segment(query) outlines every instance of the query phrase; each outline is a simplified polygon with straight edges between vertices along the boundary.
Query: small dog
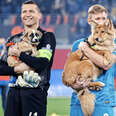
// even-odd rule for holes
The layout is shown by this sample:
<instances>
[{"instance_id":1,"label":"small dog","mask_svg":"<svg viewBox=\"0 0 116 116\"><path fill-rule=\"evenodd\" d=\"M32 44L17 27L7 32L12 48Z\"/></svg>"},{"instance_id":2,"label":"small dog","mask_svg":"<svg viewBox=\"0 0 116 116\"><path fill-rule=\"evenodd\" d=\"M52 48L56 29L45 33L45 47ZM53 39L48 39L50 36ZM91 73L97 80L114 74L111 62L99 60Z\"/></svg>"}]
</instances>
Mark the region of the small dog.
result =
<instances>
[{"instance_id":1,"label":"small dog","mask_svg":"<svg viewBox=\"0 0 116 116\"><path fill-rule=\"evenodd\" d=\"M42 36L42 33L39 31L31 30L27 32L21 37L22 39L22 41L15 43L17 44L13 43L13 42L7 44L7 47L9 44L9 47L15 47L16 44L16 47L20 52L25 52L25 53L30 55L33 56L37 56L38 54L37 50L37 46L39 43ZM21 73L20 73L16 82L16 84L9 84L10 87L15 87L13 86L18 85L22 87L37 87L40 82L41 79L40 76L29 67L28 67L26 71L25 70ZM21 62L17 56L13 56L8 54L7 62L10 67L17 67L21 69L21 68L26 66L27 67L25 63ZM31 78L31 80L28 79ZM13 45L15 46L12 46Z\"/></svg>"},{"instance_id":2,"label":"small dog","mask_svg":"<svg viewBox=\"0 0 116 116\"><path fill-rule=\"evenodd\" d=\"M20 42L18 42L15 44L16 43L12 44L11 45L10 47L14 47L12 45L16 45L17 45L17 49L21 52L26 52L24 53L29 54L33 56L37 56L37 50L36 46L39 44L39 40L42 36L42 33L39 31L32 30L27 32L21 37L22 39L22 41ZM20 64L21 63L22 63L19 59L18 57L14 56L8 55L7 61L9 66L14 67ZM7 44L10 45L9 43Z\"/></svg>"},{"instance_id":3,"label":"small dog","mask_svg":"<svg viewBox=\"0 0 116 116\"><path fill-rule=\"evenodd\" d=\"M98 90L100 90L104 85L104 83L100 82L95 82L92 80L96 80L103 71L91 61L86 57L80 49L78 49L78 50L72 53L71 53L66 62L64 67L64 71L62 75L62 77L63 83L67 86L72 86L76 81L76 79L83 80L90 80L88 87L76 89L80 102L82 110L85 116L92 116L94 109L94 107L95 95L90 93L89 89ZM106 65L106 66L111 63L111 53L114 49L115 43L114 45L115 32L112 21L109 18L103 25L99 25L92 21L91 23L92 27L91 34L88 39L87 42L92 49L96 52L104 57L104 65Z\"/></svg>"}]
</instances>

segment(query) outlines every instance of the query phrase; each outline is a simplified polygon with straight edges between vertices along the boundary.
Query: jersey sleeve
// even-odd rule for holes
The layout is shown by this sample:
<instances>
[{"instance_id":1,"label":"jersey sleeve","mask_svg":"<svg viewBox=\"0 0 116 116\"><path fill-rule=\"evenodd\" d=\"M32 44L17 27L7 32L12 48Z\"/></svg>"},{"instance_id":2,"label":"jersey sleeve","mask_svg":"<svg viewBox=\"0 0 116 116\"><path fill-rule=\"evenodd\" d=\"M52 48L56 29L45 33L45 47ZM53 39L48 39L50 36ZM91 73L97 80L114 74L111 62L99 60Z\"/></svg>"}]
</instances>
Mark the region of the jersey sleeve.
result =
<instances>
[{"instance_id":1,"label":"jersey sleeve","mask_svg":"<svg viewBox=\"0 0 116 116\"><path fill-rule=\"evenodd\" d=\"M113 50L115 51L111 52L115 55L116 55L116 49ZM115 37L114 43L116 44L116 39Z\"/></svg>"},{"instance_id":2,"label":"jersey sleeve","mask_svg":"<svg viewBox=\"0 0 116 116\"><path fill-rule=\"evenodd\" d=\"M56 42L54 38L55 38L53 33L47 32L45 35L45 39L44 37L45 40L42 45L41 49L38 50L38 56L36 57L40 58L44 58L48 59L49 62L54 54L55 49L56 45Z\"/></svg>"},{"instance_id":3,"label":"jersey sleeve","mask_svg":"<svg viewBox=\"0 0 116 116\"><path fill-rule=\"evenodd\" d=\"M76 52L74 51L78 50L78 47L81 41L82 43L84 40L85 39L81 39L76 41L75 41L72 47L72 52Z\"/></svg>"}]
</instances>

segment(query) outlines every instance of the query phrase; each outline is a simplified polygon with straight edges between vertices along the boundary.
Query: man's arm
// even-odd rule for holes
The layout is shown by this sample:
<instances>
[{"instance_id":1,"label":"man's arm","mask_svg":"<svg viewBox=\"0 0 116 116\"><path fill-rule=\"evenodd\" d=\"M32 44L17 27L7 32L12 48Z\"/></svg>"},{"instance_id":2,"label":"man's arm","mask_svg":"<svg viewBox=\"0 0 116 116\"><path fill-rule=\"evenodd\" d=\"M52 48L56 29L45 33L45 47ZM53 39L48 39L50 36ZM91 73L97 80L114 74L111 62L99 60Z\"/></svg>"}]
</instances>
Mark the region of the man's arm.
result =
<instances>
[{"instance_id":1,"label":"man's arm","mask_svg":"<svg viewBox=\"0 0 116 116\"><path fill-rule=\"evenodd\" d=\"M12 75L16 76L17 75L14 71L14 68L13 67L9 67L7 64L7 63L0 61L0 75Z\"/></svg>"},{"instance_id":2,"label":"man's arm","mask_svg":"<svg viewBox=\"0 0 116 116\"><path fill-rule=\"evenodd\" d=\"M116 56L112 54L111 56L112 58L112 62L108 65L106 65L108 66L104 65L104 60L103 56L100 55L95 52L88 46L86 42L82 42L80 47L79 47L90 60L97 65L105 70L108 70L116 61Z\"/></svg>"},{"instance_id":3,"label":"man's arm","mask_svg":"<svg viewBox=\"0 0 116 116\"><path fill-rule=\"evenodd\" d=\"M116 61L116 57L113 53L112 56L112 61L109 65L105 66L107 65L104 65L104 60L103 56L100 55L93 51L87 44L88 43L83 42L82 42L80 47L79 45L79 47L90 60L97 65L105 70L108 70L111 66L112 68L112 66ZM81 87L83 88L84 87L88 86L89 82L88 80L84 81L81 81L77 79L76 81L72 86L73 89L77 89Z\"/></svg>"},{"instance_id":4,"label":"man's arm","mask_svg":"<svg viewBox=\"0 0 116 116\"><path fill-rule=\"evenodd\" d=\"M9 49L9 54L12 55L18 56L20 60L30 67L34 69L36 72L36 69L39 73L40 72L46 68L49 64L49 63L53 57L54 55L56 43L55 38L53 33L46 33L48 34L44 35L44 38L41 38L45 40L42 44L41 49L38 50L38 56L34 57L36 56L27 55L26 53L22 52L20 54L19 50L14 47L11 49ZM16 73L17 72L19 72L22 70L18 69L15 68Z\"/></svg>"}]
</instances>

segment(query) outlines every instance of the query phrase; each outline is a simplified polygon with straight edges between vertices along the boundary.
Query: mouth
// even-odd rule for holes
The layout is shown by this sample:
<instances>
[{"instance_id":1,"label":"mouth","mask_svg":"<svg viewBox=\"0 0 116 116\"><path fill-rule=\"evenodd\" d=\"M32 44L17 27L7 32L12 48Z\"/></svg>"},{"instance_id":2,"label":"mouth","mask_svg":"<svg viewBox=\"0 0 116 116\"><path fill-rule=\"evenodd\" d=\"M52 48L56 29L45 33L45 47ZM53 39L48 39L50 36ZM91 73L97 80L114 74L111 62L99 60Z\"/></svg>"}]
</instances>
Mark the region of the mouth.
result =
<instances>
[{"instance_id":1,"label":"mouth","mask_svg":"<svg viewBox=\"0 0 116 116\"><path fill-rule=\"evenodd\" d=\"M98 41L100 40L96 41L98 43L103 43L105 41Z\"/></svg>"},{"instance_id":2,"label":"mouth","mask_svg":"<svg viewBox=\"0 0 116 116\"><path fill-rule=\"evenodd\" d=\"M94 40L98 43L102 43L107 39L105 38L101 40L100 40L97 38Z\"/></svg>"},{"instance_id":3,"label":"mouth","mask_svg":"<svg viewBox=\"0 0 116 116\"><path fill-rule=\"evenodd\" d=\"M26 17L25 16L24 21L28 21L27 22L34 20L33 19L32 17Z\"/></svg>"},{"instance_id":4,"label":"mouth","mask_svg":"<svg viewBox=\"0 0 116 116\"><path fill-rule=\"evenodd\" d=\"M31 21L33 19L31 18L28 18L23 20L27 21Z\"/></svg>"}]
</instances>

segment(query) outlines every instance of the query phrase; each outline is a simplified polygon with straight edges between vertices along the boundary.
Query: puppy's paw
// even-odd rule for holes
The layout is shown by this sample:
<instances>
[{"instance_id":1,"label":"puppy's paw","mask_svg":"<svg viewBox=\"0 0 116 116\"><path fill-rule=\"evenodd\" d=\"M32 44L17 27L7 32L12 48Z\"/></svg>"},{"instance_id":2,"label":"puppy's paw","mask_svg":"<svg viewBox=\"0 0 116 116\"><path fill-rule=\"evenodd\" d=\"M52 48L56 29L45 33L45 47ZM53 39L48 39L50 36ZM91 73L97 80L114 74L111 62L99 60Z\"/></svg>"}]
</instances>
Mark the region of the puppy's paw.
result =
<instances>
[{"instance_id":1,"label":"puppy's paw","mask_svg":"<svg viewBox=\"0 0 116 116\"><path fill-rule=\"evenodd\" d=\"M103 86L104 86L106 85L102 82L98 81L99 82L90 82L89 87L87 87L91 90L101 91L99 90L101 90Z\"/></svg>"},{"instance_id":2,"label":"puppy's paw","mask_svg":"<svg viewBox=\"0 0 116 116\"><path fill-rule=\"evenodd\" d=\"M94 87L90 86L92 87L87 87L91 90L94 90L99 91L103 88L99 86L92 86Z\"/></svg>"}]
</instances>

